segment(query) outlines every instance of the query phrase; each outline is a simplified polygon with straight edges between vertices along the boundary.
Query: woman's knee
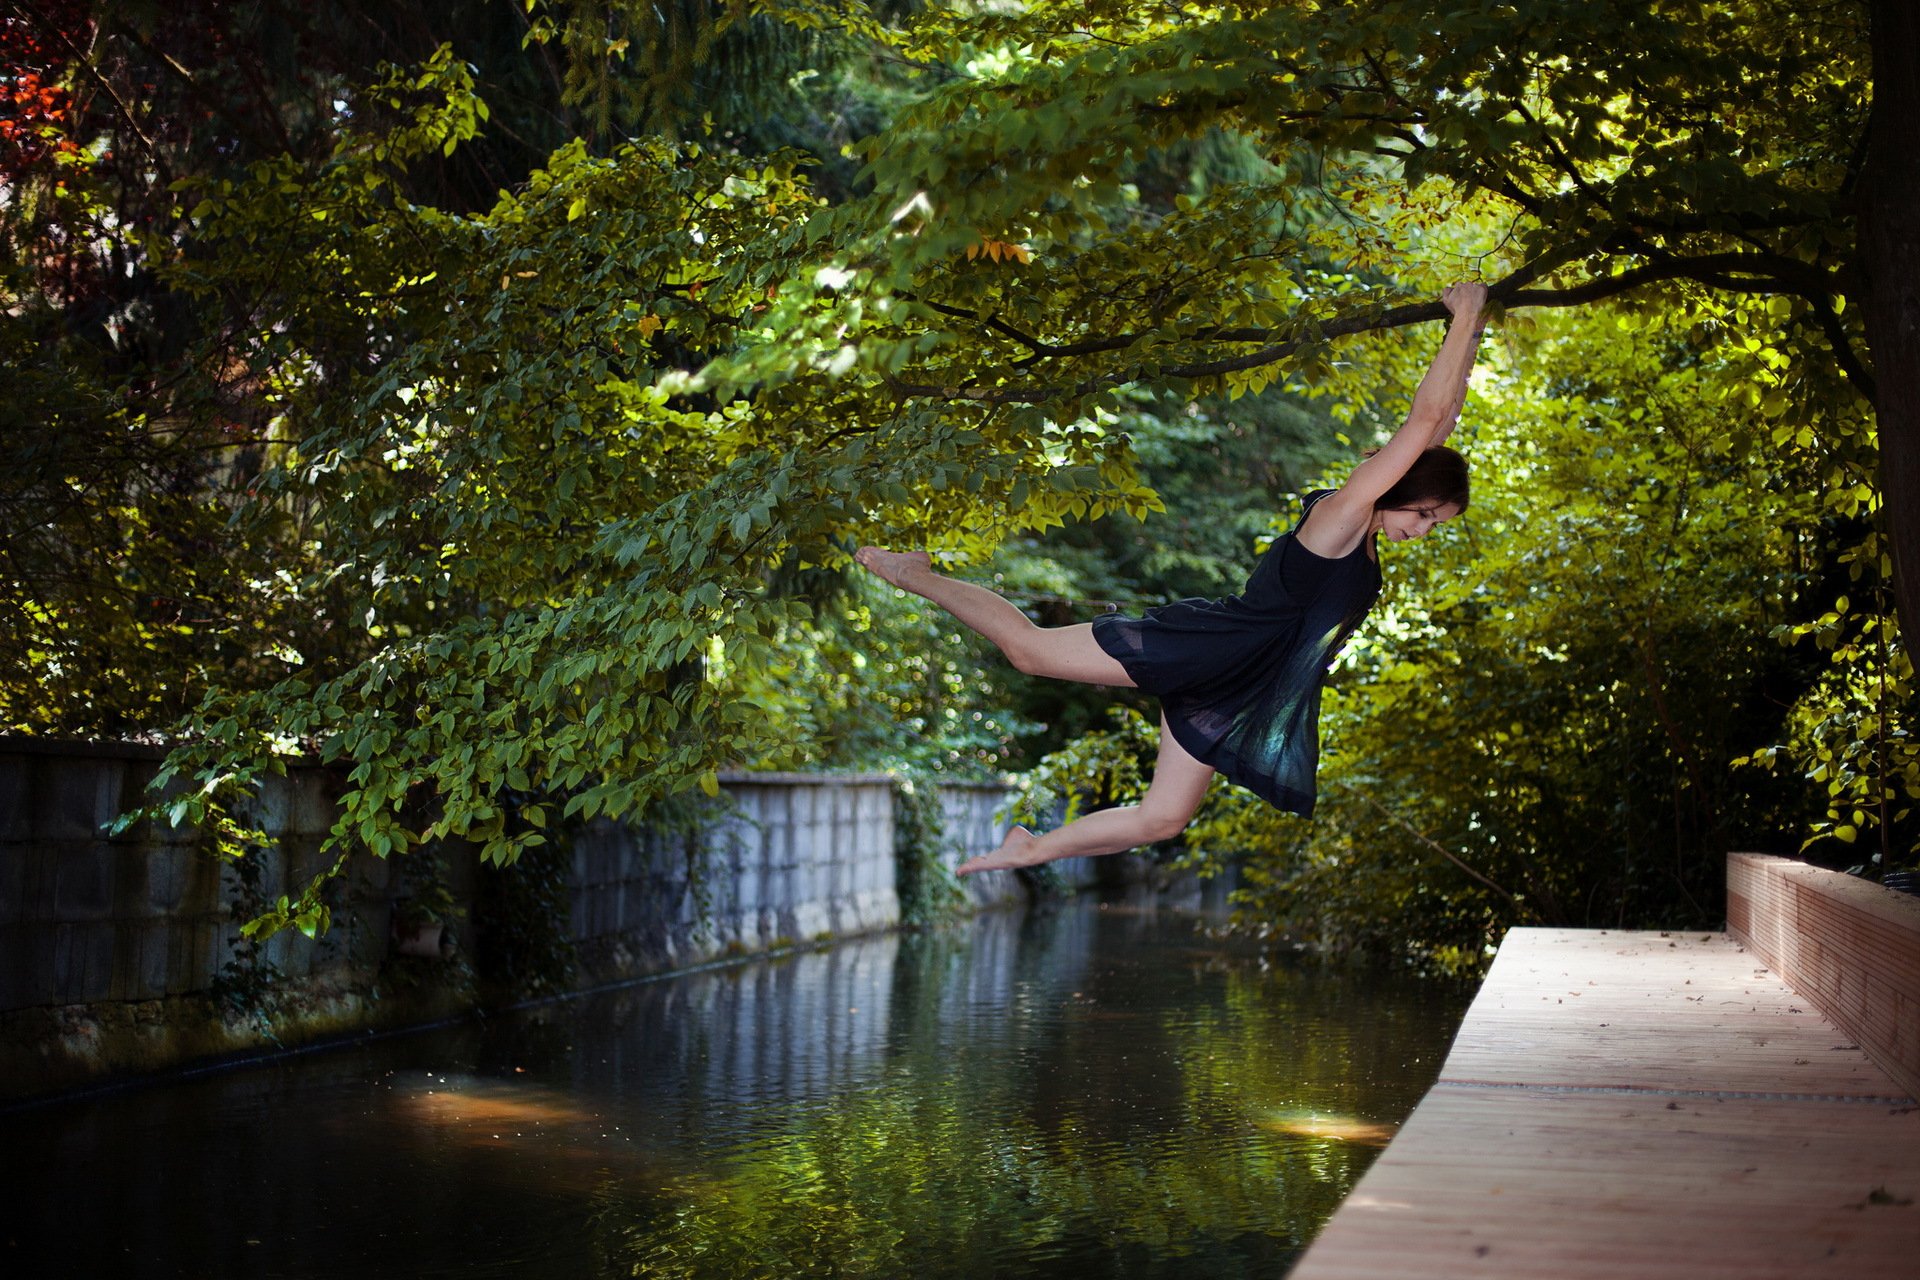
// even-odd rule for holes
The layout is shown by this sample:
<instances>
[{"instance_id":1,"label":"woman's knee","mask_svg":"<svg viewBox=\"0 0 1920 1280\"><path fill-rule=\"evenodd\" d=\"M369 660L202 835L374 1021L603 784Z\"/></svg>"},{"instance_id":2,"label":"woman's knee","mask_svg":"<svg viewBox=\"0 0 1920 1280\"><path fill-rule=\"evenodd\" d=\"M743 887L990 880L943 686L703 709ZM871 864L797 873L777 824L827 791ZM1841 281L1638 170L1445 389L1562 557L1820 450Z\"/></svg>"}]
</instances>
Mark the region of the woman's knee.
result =
<instances>
[{"instance_id":1,"label":"woman's knee","mask_svg":"<svg viewBox=\"0 0 1920 1280\"><path fill-rule=\"evenodd\" d=\"M1075 647L1064 629L1053 629L1030 625L1001 639L999 646L1011 665L1024 674L1046 677L1072 678Z\"/></svg>"},{"instance_id":2,"label":"woman's knee","mask_svg":"<svg viewBox=\"0 0 1920 1280\"><path fill-rule=\"evenodd\" d=\"M1152 843L1172 839L1184 831L1192 817L1192 809L1151 804L1150 799L1140 807L1137 822L1144 843Z\"/></svg>"},{"instance_id":3,"label":"woman's knee","mask_svg":"<svg viewBox=\"0 0 1920 1280\"><path fill-rule=\"evenodd\" d=\"M1023 674L1044 676L1051 674L1049 657L1044 641L1044 633L1039 627L1031 627L1001 639L999 646L1010 664Z\"/></svg>"},{"instance_id":4,"label":"woman's knee","mask_svg":"<svg viewBox=\"0 0 1920 1280\"><path fill-rule=\"evenodd\" d=\"M1133 682L1121 664L1102 649L1087 623L1070 626L1046 628L1031 625L1023 631L995 639L1002 652L1016 669L1030 675L1117 687L1132 687Z\"/></svg>"}]
</instances>

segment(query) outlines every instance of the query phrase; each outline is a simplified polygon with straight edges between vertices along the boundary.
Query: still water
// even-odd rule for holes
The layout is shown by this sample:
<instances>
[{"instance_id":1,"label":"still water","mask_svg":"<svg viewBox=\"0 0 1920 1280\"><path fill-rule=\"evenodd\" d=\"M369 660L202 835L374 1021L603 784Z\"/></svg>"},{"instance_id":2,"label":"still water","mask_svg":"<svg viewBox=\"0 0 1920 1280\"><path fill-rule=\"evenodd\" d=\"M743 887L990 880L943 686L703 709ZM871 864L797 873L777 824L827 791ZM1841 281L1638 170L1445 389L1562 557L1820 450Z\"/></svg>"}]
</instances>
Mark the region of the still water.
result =
<instances>
[{"instance_id":1,"label":"still water","mask_svg":"<svg viewBox=\"0 0 1920 1280\"><path fill-rule=\"evenodd\" d=\"M568 1277L1280 1277L1432 1081L1470 993L1409 978L1335 972L1214 936L1209 916L1162 907L1081 901L1051 913L989 915L947 932L875 939L684 975L459 1027L1 1116L8 1181L20 1183L0 1207L0 1274L38 1276Z\"/></svg>"}]
</instances>

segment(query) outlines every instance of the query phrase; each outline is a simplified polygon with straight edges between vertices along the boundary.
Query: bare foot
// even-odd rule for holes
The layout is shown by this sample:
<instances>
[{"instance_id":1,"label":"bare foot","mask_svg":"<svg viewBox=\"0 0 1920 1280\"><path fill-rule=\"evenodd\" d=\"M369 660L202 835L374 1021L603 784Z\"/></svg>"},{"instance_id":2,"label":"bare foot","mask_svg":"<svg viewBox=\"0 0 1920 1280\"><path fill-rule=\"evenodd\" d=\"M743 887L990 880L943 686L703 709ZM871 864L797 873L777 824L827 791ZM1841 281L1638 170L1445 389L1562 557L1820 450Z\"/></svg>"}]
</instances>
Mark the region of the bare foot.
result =
<instances>
[{"instance_id":1,"label":"bare foot","mask_svg":"<svg viewBox=\"0 0 1920 1280\"><path fill-rule=\"evenodd\" d=\"M964 876L983 871L1009 869L1036 864L1045 860L1037 855L1039 838L1024 827L1014 826L1009 830L1000 847L991 853L966 860L956 870L956 875Z\"/></svg>"},{"instance_id":2,"label":"bare foot","mask_svg":"<svg viewBox=\"0 0 1920 1280\"><path fill-rule=\"evenodd\" d=\"M911 591L916 590L915 583L931 574L930 560L927 552L895 552L873 547L862 547L855 552L853 559L892 585Z\"/></svg>"}]
</instances>

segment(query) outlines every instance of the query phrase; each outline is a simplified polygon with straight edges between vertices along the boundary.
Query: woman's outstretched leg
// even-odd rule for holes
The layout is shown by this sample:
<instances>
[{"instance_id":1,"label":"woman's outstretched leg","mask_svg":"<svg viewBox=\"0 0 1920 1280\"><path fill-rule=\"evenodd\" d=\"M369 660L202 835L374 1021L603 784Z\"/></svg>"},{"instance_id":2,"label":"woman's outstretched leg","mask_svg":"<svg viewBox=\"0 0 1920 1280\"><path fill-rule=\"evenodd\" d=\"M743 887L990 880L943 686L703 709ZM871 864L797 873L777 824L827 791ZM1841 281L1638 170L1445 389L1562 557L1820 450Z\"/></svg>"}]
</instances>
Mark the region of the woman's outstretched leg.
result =
<instances>
[{"instance_id":1,"label":"woman's outstretched leg","mask_svg":"<svg viewBox=\"0 0 1920 1280\"><path fill-rule=\"evenodd\" d=\"M1158 757L1153 778L1140 804L1097 811L1038 837L1019 825L1011 829L999 849L961 864L957 874L1034 865L1059 858L1108 854L1170 838L1182 831L1204 798L1214 770L1191 756L1172 736L1162 716Z\"/></svg>"},{"instance_id":2,"label":"woman's outstretched leg","mask_svg":"<svg viewBox=\"0 0 1920 1280\"><path fill-rule=\"evenodd\" d=\"M893 585L923 597L944 608L966 626L993 642L1017 669L1025 673L1106 686L1135 687L1122 665L1098 646L1089 624L1050 628L1037 627L1018 607L986 588L936 573L925 552L894 552L866 546L855 553L856 561Z\"/></svg>"}]
</instances>

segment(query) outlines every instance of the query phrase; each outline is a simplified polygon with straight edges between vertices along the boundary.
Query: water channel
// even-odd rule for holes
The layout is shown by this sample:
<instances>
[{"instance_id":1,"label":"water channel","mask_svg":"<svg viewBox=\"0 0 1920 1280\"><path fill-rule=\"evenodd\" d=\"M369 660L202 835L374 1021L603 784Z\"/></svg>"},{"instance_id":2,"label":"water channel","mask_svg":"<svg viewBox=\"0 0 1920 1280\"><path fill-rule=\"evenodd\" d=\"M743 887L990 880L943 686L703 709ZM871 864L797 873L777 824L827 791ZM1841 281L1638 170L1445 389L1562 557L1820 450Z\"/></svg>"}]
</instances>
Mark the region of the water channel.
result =
<instances>
[{"instance_id":1,"label":"water channel","mask_svg":"<svg viewBox=\"0 0 1920 1280\"><path fill-rule=\"evenodd\" d=\"M11 1193L0 1211L0 1271L9 1276L594 1277L1281 1277L1435 1077L1470 992L1409 977L1336 971L1216 935L1217 917L1151 903L1081 901L1050 912L990 914L944 932L882 937L696 972L459 1026L1 1115Z\"/></svg>"}]
</instances>

